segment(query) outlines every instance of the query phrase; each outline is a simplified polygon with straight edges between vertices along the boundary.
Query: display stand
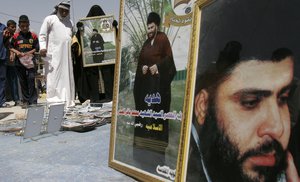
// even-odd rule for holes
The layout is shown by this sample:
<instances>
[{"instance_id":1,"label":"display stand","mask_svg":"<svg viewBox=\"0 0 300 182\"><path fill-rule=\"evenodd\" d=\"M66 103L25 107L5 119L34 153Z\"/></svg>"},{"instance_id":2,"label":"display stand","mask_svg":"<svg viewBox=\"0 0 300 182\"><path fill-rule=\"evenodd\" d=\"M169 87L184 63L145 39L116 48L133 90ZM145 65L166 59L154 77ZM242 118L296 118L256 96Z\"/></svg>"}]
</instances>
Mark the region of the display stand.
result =
<instances>
[{"instance_id":1,"label":"display stand","mask_svg":"<svg viewBox=\"0 0 300 182\"><path fill-rule=\"evenodd\" d=\"M60 130L61 128L61 124L63 120L64 112L64 103L59 103L55 104L51 104L49 107L49 110L47 126L46 131L48 133L54 133Z\"/></svg>"},{"instance_id":2,"label":"display stand","mask_svg":"<svg viewBox=\"0 0 300 182\"><path fill-rule=\"evenodd\" d=\"M27 112L27 118L25 123L23 139L31 138L36 136L40 135L42 128L42 124L44 116L44 106L40 105L38 106L28 107Z\"/></svg>"}]
</instances>

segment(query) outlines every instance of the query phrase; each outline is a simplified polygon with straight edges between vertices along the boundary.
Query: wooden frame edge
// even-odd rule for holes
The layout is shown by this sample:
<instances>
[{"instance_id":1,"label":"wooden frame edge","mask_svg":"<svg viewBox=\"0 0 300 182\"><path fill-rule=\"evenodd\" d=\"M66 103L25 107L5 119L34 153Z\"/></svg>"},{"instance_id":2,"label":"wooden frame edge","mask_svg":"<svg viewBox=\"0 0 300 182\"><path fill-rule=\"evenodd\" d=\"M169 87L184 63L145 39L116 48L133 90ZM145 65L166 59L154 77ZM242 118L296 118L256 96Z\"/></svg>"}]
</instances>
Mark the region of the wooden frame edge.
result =
<instances>
[{"instance_id":1,"label":"wooden frame edge","mask_svg":"<svg viewBox=\"0 0 300 182\"><path fill-rule=\"evenodd\" d=\"M191 126L192 120L193 111L194 87L196 78L196 74L198 54L199 43L201 23L201 8L202 8L212 3L215 0L197 0L193 7L192 32L190 39L189 56L187 78L189 78L186 83L185 90L186 90L185 95L184 107L181 130L179 148L178 155L175 181L186 181L186 176L188 156Z\"/></svg>"}]
</instances>

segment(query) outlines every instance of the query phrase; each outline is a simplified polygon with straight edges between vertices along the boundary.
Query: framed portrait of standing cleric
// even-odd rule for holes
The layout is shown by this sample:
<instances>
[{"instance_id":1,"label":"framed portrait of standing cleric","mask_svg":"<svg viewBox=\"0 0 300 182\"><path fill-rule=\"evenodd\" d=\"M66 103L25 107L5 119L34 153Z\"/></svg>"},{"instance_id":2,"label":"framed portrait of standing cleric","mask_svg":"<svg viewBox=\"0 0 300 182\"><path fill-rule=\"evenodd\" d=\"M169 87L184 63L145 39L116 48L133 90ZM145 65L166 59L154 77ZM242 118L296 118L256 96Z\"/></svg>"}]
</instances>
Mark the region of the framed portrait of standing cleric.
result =
<instances>
[{"instance_id":1,"label":"framed portrait of standing cleric","mask_svg":"<svg viewBox=\"0 0 300 182\"><path fill-rule=\"evenodd\" d=\"M189 63L188 58L191 33L192 12L194 0L146 0L142 1L134 0L121 0L120 17L119 25L120 41L117 55L115 83L114 87L113 112L111 131L110 156L109 161L110 166L140 180L147 181L175 181L180 136L183 119L183 114L187 68Z\"/></svg>"},{"instance_id":2,"label":"framed portrait of standing cleric","mask_svg":"<svg viewBox=\"0 0 300 182\"><path fill-rule=\"evenodd\" d=\"M186 99L189 104L184 111L187 122L186 131L181 140L183 142L179 158L183 162L178 181L197 182L217 181L221 182L244 181L299 181L300 154L299 109L300 48L299 44L300 16L298 9L300 2L296 0L285 1L281 0L266 1L256 0L217 0L213 1L197 1L194 11L192 36L194 41L191 45L191 74L187 84L188 91Z\"/></svg>"},{"instance_id":3,"label":"framed portrait of standing cleric","mask_svg":"<svg viewBox=\"0 0 300 182\"><path fill-rule=\"evenodd\" d=\"M83 32L79 35L81 35L83 62L83 66L86 67L106 65L111 64L115 64L116 54L116 43L115 30L112 24L115 18L111 15L112 16L99 16L88 18L84 18L79 20L84 24L79 30Z\"/></svg>"}]
</instances>

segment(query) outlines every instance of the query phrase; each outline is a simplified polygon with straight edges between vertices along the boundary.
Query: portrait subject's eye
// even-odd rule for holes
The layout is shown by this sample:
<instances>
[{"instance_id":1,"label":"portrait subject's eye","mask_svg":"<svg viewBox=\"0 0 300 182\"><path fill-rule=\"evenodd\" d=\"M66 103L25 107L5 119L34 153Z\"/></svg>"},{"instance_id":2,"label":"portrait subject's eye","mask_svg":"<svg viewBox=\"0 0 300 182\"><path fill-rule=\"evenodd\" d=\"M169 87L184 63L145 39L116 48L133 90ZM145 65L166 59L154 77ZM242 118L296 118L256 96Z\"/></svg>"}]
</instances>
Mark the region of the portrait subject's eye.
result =
<instances>
[{"instance_id":1,"label":"portrait subject's eye","mask_svg":"<svg viewBox=\"0 0 300 182\"><path fill-rule=\"evenodd\" d=\"M256 95L245 95L241 97L240 100L240 104L244 109L248 110L256 108L259 104L262 98Z\"/></svg>"},{"instance_id":2,"label":"portrait subject's eye","mask_svg":"<svg viewBox=\"0 0 300 182\"><path fill-rule=\"evenodd\" d=\"M284 92L286 93L281 94L278 98L278 104L281 106L285 105L285 103L286 105L289 97L289 91Z\"/></svg>"},{"instance_id":3,"label":"portrait subject's eye","mask_svg":"<svg viewBox=\"0 0 300 182\"><path fill-rule=\"evenodd\" d=\"M252 100L248 99L250 100L243 100L239 103L245 108L248 109L252 109L256 107L259 103L259 99L250 99Z\"/></svg>"}]
</instances>

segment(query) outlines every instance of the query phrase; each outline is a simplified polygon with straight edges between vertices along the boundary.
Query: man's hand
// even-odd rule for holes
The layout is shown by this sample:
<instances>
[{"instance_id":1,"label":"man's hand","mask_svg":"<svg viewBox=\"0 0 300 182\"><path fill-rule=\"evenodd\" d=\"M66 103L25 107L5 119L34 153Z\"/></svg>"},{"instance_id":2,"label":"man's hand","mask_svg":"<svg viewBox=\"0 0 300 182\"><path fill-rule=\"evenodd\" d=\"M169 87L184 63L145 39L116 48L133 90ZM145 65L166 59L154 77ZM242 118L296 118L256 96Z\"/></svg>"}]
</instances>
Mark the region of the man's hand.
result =
<instances>
[{"instance_id":1,"label":"man's hand","mask_svg":"<svg viewBox=\"0 0 300 182\"><path fill-rule=\"evenodd\" d=\"M14 62L15 58L15 53L11 51L10 54L10 59L9 57L10 61L10 62Z\"/></svg>"},{"instance_id":2,"label":"man's hand","mask_svg":"<svg viewBox=\"0 0 300 182\"><path fill-rule=\"evenodd\" d=\"M42 57L46 57L47 51L46 49L41 49L40 52L40 56Z\"/></svg>"},{"instance_id":3,"label":"man's hand","mask_svg":"<svg viewBox=\"0 0 300 182\"><path fill-rule=\"evenodd\" d=\"M10 33L6 28L3 32L3 37L10 37L12 35Z\"/></svg>"},{"instance_id":4,"label":"man's hand","mask_svg":"<svg viewBox=\"0 0 300 182\"><path fill-rule=\"evenodd\" d=\"M142 73L145 75L146 74L148 70L148 66L144 65L142 68Z\"/></svg>"},{"instance_id":5,"label":"man's hand","mask_svg":"<svg viewBox=\"0 0 300 182\"><path fill-rule=\"evenodd\" d=\"M20 58L25 56L25 53L17 51L19 52L16 53L17 57L19 57Z\"/></svg>"},{"instance_id":6,"label":"man's hand","mask_svg":"<svg viewBox=\"0 0 300 182\"><path fill-rule=\"evenodd\" d=\"M286 173L287 182L300 182L300 179L295 166L293 158L290 152L288 152L287 155L287 165L288 163Z\"/></svg>"},{"instance_id":7,"label":"man's hand","mask_svg":"<svg viewBox=\"0 0 300 182\"><path fill-rule=\"evenodd\" d=\"M6 29L3 31L3 42L5 47L8 48L9 46L9 42L10 44L9 39L11 36L10 32Z\"/></svg>"},{"instance_id":8,"label":"man's hand","mask_svg":"<svg viewBox=\"0 0 300 182\"><path fill-rule=\"evenodd\" d=\"M157 74L158 74L158 69L156 64L155 64L149 68L152 75Z\"/></svg>"},{"instance_id":9,"label":"man's hand","mask_svg":"<svg viewBox=\"0 0 300 182\"><path fill-rule=\"evenodd\" d=\"M25 52L24 55L29 56L34 56L34 54L33 53L29 51L30 52Z\"/></svg>"}]
</instances>

